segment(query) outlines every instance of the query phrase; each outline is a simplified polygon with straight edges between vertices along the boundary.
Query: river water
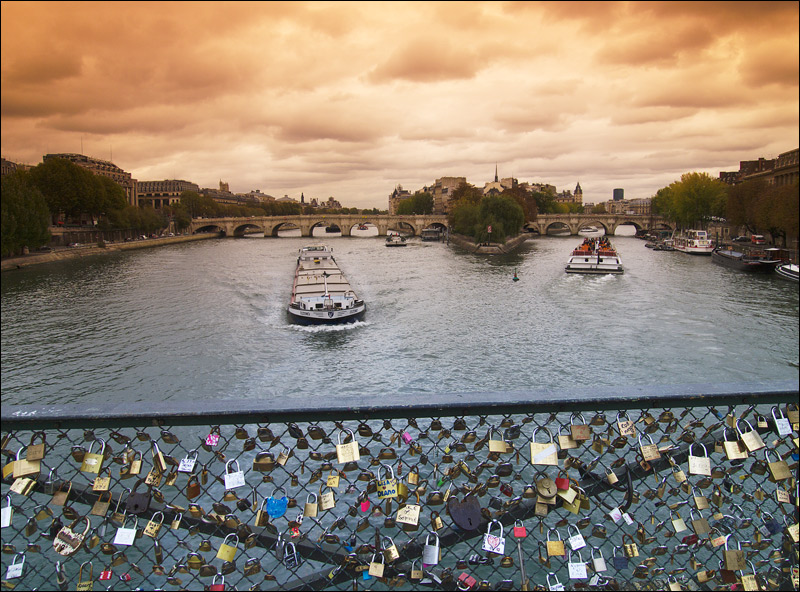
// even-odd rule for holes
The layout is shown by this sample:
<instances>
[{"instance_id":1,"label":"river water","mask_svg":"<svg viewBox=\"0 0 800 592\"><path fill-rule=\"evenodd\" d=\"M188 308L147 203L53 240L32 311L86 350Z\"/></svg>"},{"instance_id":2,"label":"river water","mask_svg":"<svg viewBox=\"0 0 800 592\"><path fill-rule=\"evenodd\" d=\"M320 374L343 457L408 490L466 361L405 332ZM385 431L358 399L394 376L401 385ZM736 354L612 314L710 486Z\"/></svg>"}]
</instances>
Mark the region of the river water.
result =
<instances>
[{"instance_id":1,"label":"river water","mask_svg":"<svg viewBox=\"0 0 800 592\"><path fill-rule=\"evenodd\" d=\"M204 401L247 398L263 400L358 401L366 397L445 397L473 391L563 390L596 386L659 385L742 382L798 378L798 285L776 277L750 276L719 267L708 258L653 251L633 237L612 237L627 270L623 276L586 277L564 273L564 263L579 237L533 237L511 256L478 256L442 243L424 243L414 237L405 248L385 248L383 238L324 237L355 289L368 305L364 322L331 328L293 326L285 315L298 248L313 241L299 237L218 239L53 263L2 274L2 402L14 404L146 402L177 400L200 406Z\"/></svg>"}]
</instances>

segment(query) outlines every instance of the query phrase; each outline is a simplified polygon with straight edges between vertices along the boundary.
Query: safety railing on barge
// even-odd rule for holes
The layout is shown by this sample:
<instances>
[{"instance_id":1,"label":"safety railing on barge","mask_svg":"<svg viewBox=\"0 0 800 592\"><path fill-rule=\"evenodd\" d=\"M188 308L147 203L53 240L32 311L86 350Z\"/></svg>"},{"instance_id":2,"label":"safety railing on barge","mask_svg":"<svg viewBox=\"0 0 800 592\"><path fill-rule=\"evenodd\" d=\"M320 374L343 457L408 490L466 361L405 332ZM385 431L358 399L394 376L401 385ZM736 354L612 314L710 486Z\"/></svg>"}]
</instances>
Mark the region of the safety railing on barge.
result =
<instances>
[{"instance_id":1,"label":"safety railing on barge","mask_svg":"<svg viewBox=\"0 0 800 592\"><path fill-rule=\"evenodd\" d=\"M564 393L475 393L357 406L331 406L321 409L227 401L222 409L161 406L160 412L125 404L104 408L3 406L2 571L4 588L81 590L111 586L115 589L615 589L785 589L798 586L798 382L606 390Z\"/></svg>"}]
</instances>

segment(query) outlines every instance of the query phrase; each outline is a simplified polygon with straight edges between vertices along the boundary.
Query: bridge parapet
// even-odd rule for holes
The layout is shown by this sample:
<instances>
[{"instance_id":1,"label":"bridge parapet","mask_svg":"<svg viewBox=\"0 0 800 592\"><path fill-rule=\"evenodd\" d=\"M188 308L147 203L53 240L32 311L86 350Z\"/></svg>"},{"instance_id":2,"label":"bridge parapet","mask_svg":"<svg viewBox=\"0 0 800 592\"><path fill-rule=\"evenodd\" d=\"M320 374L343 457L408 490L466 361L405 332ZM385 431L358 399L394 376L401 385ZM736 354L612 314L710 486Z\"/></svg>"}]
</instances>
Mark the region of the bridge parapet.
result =
<instances>
[{"instance_id":1,"label":"bridge parapet","mask_svg":"<svg viewBox=\"0 0 800 592\"><path fill-rule=\"evenodd\" d=\"M740 571L771 582L771 589L792 589L789 566L797 551L797 519L788 460L796 451L798 382L794 380L738 385L593 389L563 393L543 391L365 398L355 406L328 400L321 409L318 399L206 402L201 409L170 401L148 406L127 402L111 405L1 406L3 454L13 460L33 442L45 444L41 460L13 464L1 487L11 509L2 533L4 571L26 551L24 572L12 582L26 589L49 589L54 581L75 583L89 577L88 563L133 571L129 589L157 589L166 583L198 590L222 569L228 586L242 590L267 573L280 589L340 589L380 560L380 545L390 536L399 557L385 561L388 578L420 565L426 543L440 547L441 556L425 569L441 580L466 558L486 556L486 532L506 539L498 555L523 560L512 572L505 569L509 560L481 564L481 576L493 582L513 578L512 589L522 589L520 566L533 585L571 581L572 570L592 557L603 557L614 572L597 571L626 590L645 577L658 589L668 589L668 574L685 588L703 574L720 585L739 542L746 551L747 568ZM88 534L75 562L55 552L47 528L57 518ZM547 541L568 541L569 563L558 550L547 551ZM123 539L121 528L145 529L145 536ZM146 503L135 509L131 488L144 495ZM514 527L526 528L527 537L514 536ZM732 537L725 546L716 544L717 537ZM147 476L158 485L135 484Z\"/></svg>"},{"instance_id":2,"label":"bridge parapet","mask_svg":"<svg viewBox=\"0 0 800 592\"><path fill-rule=\"evenodd\" d=\"M360 224L373 223L378 229L379 236L386 236L392 229L400 228L414 236L419 235L423 229L433 226L448 227L447 215L414 215L406 216L338 214L318 215L272 216L241 218L211 218L193 219L190 225L191 233L208 228L216 228L230 236L240 236L250 229L263 230L265 236L276 236L279 229L289 226L299 228L303 237L311 237L314 227L335 225L341 229L343 236L350 236L352 228Z\"/></svg>"}]
</instances>

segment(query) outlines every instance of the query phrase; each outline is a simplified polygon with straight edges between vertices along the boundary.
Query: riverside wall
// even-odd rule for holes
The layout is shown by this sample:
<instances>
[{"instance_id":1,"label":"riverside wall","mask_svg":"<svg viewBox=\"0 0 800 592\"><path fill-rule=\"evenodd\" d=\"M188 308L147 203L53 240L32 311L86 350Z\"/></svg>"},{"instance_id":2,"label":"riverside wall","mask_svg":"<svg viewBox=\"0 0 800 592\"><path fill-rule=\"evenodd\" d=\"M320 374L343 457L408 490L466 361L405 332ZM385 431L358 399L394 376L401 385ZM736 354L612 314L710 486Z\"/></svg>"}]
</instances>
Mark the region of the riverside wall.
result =
<instances>
[{"instance_id":1,"label":"riverside wall","mask_svg":"<svg viewBox=\"0 0 800 592\"><path fill-rule=\"evenodd\" d=\"M449 240L461 248L468 250L474 253L487 254L506 254L514 251L533 235L523 232L516 236L509 239L503 243L476 243L470 238L457 234L451 233Z\"/></svg>"},{"instance_id":2,"label":"riverside wall","mask_svg":"<svg viewBox=\"0 0 800 592\"><path fill-rule=\"evenodd\" d=\"M39 264L83 257L96 256L120 251L141 249L162 246L170 244L212 239L221 236L217 233L202 233L193 235L183 236L153 238L124 242L105 243L104 248L94 244L77 247L59 247L50 252L40 253L36 252L15 257L4 258L0 263L0 271L4 272Z\"/></svg>"}]
</instances>

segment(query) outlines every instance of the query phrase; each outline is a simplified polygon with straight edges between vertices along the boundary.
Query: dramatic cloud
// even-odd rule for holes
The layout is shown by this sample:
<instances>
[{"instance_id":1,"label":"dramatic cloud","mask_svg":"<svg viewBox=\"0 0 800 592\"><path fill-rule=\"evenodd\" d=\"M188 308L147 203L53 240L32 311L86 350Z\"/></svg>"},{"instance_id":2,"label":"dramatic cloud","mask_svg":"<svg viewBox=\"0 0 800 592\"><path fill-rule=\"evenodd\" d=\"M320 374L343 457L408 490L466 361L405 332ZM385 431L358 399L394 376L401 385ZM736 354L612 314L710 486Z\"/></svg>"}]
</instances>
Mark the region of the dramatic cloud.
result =
<instances>
[{"instance_id":1,"label":"dramatic cloud","mask_svg":"<svg viewBox=\"0 0 800 592\"><path fill-rule=\"evenodd\" d=\"M770 158L798 146L798 4L794 2L388 2L84 2L2 2L2 154L7 159L36 165L49 152L80 152L113 161L140 180L180 178L213 188L222 179L236 192L257 189L276 196L337 197L345 206L384 207L396 183L414 191L441 176L464 176L479 187L494 176L495 162L501 175L572 189L580 181L587 202L610 200L612 188L623 187L628 197L647 197L688 171L736 170L739 160Z\"/></svg>"}]
</instances>

